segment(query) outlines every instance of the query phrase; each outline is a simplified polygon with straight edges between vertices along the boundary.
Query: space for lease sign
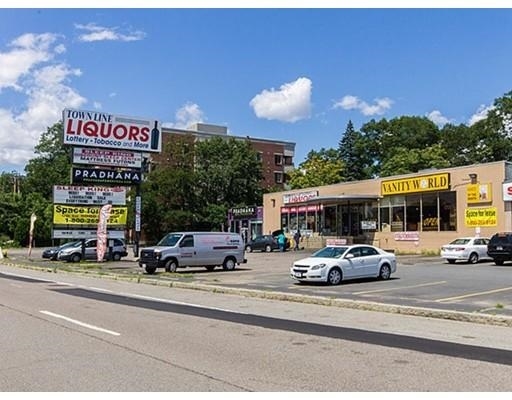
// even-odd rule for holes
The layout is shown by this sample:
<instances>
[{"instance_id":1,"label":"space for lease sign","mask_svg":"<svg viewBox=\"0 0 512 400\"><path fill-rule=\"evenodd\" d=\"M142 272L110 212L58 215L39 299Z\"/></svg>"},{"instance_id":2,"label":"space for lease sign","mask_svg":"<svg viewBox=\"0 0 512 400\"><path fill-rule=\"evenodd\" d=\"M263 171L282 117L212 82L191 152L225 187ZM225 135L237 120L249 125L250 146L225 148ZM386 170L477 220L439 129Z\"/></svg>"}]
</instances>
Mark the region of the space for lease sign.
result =
<instances>
[{"instance_id":1,"label":"space for lease sign","mask_svg":"<svg viewBox=\"0 0 512 400\"><path fill-rule=\"evenodd\" d=\"M114 205L126 205L126 189L123 187L107 187L85 186L66 186L54 185L53 190L53 202L56 204L72 204L95 205L104 205L110 203Z\"/></svg>"},{"instance_id":2,"label":"space for lease sign","mask_svg":"<svg viewBox=\"0 0 512 400\"><path fill-rule=\"evenodd\" d=\"M69 109L64 109L63 114L64 138L64 144L92 147L108 148L137 151L142 152L161 152L161 131L159 122L155 120L133 117L119 116L96 111L88 111Z\"/></svg>"},{"instance_id":3,"label":"space for lease sign","mask_svg":"<svg viewBox=\"0 0 512 400\"><path fill-rule=\"evenodd\" d=\"M57 225L93 225L98 224L100 207L86 206L80 206L62 205L54 205L53 223ZM112 208L110 216L107 223L109 225L125 225L127 220L127 207L114 206Z\"/></svg>"}]
</instances>

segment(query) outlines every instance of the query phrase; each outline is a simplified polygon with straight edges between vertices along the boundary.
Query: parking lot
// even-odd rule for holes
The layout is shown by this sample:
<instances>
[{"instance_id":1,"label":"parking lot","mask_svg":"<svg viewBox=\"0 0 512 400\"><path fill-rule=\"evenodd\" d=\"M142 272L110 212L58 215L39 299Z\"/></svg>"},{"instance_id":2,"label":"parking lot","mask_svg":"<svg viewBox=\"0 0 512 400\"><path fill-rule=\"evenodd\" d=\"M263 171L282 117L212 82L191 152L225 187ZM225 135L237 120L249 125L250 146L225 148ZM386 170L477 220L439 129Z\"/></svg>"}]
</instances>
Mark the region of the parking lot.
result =
<instances>
[{"instance_id":1,"label":"parking lot","mask_svg":"<svg viewBox=\"0 0 512 400\"><path fill-rule=\"evenodd\" d=\"M278 253L246 253L248 262L239 266L233 271L225 271L220 268L210 272L203 268L189 268L179 269L177 273L167 273L162 270L153 275L145 274L133 257L131 250L128 257L118 262L97 263L93 262L71 263L44 260L40 257L42 249L34 249L29 260L26 249L10 250L7 261L14 264L37 266L54 270L77 271L87 270L91 273L143 277L164 281L176 281L233 288L324 297L334 299L361 300L380 303L428 308L439 310L450 310L512 316L512 263L507 263L502 266L497 266L492 262L481 262L477 264L467 264L463 263L449 264L439 257L398 256L398 270L388 281L382 281L371 279L362 279L344 282L338 286L329 286L322 284L298 284L289 277L289 269L293 261L307 256L311 253L306 251Z\"/></svg>"}]
</instances>

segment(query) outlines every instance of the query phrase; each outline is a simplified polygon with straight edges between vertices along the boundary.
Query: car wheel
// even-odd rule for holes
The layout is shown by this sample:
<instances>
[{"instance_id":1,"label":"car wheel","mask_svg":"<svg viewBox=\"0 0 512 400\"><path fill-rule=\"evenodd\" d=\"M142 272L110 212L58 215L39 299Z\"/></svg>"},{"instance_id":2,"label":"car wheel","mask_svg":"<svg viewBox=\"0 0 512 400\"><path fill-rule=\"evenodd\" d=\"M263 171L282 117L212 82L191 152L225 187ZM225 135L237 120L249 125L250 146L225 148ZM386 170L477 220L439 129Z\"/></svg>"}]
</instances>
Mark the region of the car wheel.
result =
<instances>
[{"instance_id":1,"label":"car wheel","mask_svg":"<svg viewBox=\"0 0 512 400\"><path fill-rule=\"evenodd\" d=\"M265 250L267 252L271 252L272 250L272 249L271 245L266 245Z\"/></svg>"},{"instance_id":2,"label":"car wheel","mask_svg":"<svg viewBox=\"0 0 512 400\"><path fill-rule=\"evenodd\" d=\"M211 272L212 271L215 269L215 266L206 266L206 268L205 266L206 270Z\"/></svg>"},{"instance_id":3,"label":"car wheel","mask_svg":"<svg viewBox=\"0 0 512 400\"><path fill-rule=\"evenodd\" d=\"M173 273L177 271L178 265L177 261L174 259L170 259L166 261L165 266L165 271L167 272L171 272Z\"/></svg>"},{"instance_id":4,"label":"car wheel","mask_svg":"<svg viewBox=\"0 0 512 400\"><path fill-rule=\"evenodd\" d=\"M478 263L479 259L479 258L477 253L471 253L468 259L468 263L473 264L474 264Z\"/></svg>"},{"instance_id":5,"label":"car wheel","mask_svg":"<svg viewBox=\"0 0 512 400\"><path fill-rule=\"evenodd\" d=\"M145 267L145 269L146 273L150 274L154 274L156 271L156 267L147 267L149 266Z\"/></svg>"},{"instance_id":6,"label":"car wheel","mask_svg":"<svg viewBox=\"0 0 512 400\"><path fill-rule=\"evenodd\" d=\"M236 265L236 260L232 257L228 257L224 260L223 265L223 269L226 270L230 271L235 269Z\"/></svg>"},{"instance_id":7,"label":"car wheel","mask_svg":"<svg viewBox=\"0 0 512 400\"><path fill-rule=\"evenodd\" d=\"M504 264L504 260L502 259L496 259L495 260L494 259L495 265L502 266Z\"/></svg>"},{"instance_id":8,"label":"car wheel","mask_svg":"<svg viewBox=\"0 0 512 400\"><path fill-rule=\"evenodd\" d=\"M390 278L391 274L391 269L389 265L387 264L385 264L381 266L379 274L379 278L382 280L387 280Z\"/></svg>"},{"instance_id":9,"label":"car wheel","mask_svg":"<svg viewBox=\"0 0 512 400\"><path fill-rule=\"evenodd\" d=\"M447 259L448 263L451 264L455 264L456 260L454 259Z\"/></svg>"},{"instance_id":10,"label":"car wheel","mask_svg":"<svg viewBox=\"0 0 512 400\"><path fill-rule=\"evenodd\" d=\"M81 258L81 255L77 253L76 253L72 255L70 259L72 261L70 262L76 263L80 262Z\"/></svg>"},{"instance_id":11,"label":"car wheel","mask_svg":"<svg viewBox=\"0 0 512 400\"><path fill-rule=\"evenodd\" d=\"M328 272L327 279L327 283L330 285L337 285L341 283L342 279L342 272L338 267L334 267Z\"/></svg>"},{"instance_id":12,"label":"car wheel","mask_svg":"<svg viewBox=\"0 0 512 400\"><path fill-rule=\"evenodd\" d=\"M246 249L247 252L251 253L252 251L252 249L250 245L247 245L245 249Z\"/></svg>"},{"instance_id":13,"label":"car wheel","mask_svg":"<svg viewBox=\"0 0 512 400\"><path fill-rule=\"evenodd\" d=\"M114 253L112 257L113 259L113 261L119 261L121 260L121 256L120 253Z\"/></svg>"}]
</instances>

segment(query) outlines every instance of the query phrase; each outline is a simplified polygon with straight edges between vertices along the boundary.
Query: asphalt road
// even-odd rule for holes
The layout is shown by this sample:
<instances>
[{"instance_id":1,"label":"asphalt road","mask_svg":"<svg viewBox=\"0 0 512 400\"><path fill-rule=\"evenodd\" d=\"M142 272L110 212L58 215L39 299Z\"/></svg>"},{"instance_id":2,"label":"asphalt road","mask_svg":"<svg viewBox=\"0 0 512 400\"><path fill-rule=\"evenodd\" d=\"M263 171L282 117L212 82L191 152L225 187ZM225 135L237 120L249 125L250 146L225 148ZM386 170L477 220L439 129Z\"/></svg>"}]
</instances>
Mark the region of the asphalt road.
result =
<instances>
[{"instance_id":1,"label":"asphalt road","mask_svg":"<svg viewBox=\"0 0 512 400\"><path fill-rule=\"evenodd\" d=\"M0 391L350 391L512 391L512 345L509 328L401 315L243 297L82 276L74 274L52 274L0 264L0 317L2 321L0 379Z\"/></svg>"},{"instance_id":2,"label":"asphalt road","mask_svg":"<svg viewBox=\"0 0 512 400\"><path fill-rule=\"evenodd\" d=\"M131 254L120 262L111 262L101 263L89 262L77 264L47 261L40 258L41 249L34 249L29 260L26 249L10 250L10 262L61 271L79 270L100 275L124 276L134 279L156 281L160 284L180 282L184 284L213 286L228 289L253 290L264 294L281 293L292 295L319 297L326 299L333 299L403 306L407 307L505 316L512 317L512 264L497 266L490 262L482 262L475 265L462 263L452 265L437 257L398 256L398 271L387 281L364 279L349 281L337 286L328 286L321 284L298 284L289 277L289 268L293 261L305 257L311 253L305 251L278 253L245 253L249 263L240 265L235 271L224 271L220 268L210 273L203 268L180 269L176 274L166 273L162 270L153 275L145 274Z\"/></svg>"}]
</instances>

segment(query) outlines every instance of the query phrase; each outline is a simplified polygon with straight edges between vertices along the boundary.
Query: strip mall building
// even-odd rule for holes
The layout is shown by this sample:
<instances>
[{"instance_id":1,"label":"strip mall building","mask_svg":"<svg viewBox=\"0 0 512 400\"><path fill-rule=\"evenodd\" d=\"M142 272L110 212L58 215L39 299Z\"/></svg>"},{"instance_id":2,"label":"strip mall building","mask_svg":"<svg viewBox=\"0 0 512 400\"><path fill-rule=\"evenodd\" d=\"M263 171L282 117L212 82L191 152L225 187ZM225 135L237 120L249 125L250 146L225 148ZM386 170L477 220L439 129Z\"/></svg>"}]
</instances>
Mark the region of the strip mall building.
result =
<instances>
[{"instance_id":1,"label":"strip mall building","mask_svg":"<svg viewBox=\"0 0 512 400\"><path fill-rule=\"evenodd\" d=\"M475 236L488 237L499 231L512 231L512 163L503 161L484 164L478 164L454 168L424 171L419 173L337 184L319 187L264 194L263 203L263 232L271 232L281 228L291 237L298 227L303 235L304 246L311 248L323 247L327 238L338 238L347 243L366 243L399 252L412 252L419 253L439 250L440 246L462 236Z\"/></svg>"}]
</instances>

